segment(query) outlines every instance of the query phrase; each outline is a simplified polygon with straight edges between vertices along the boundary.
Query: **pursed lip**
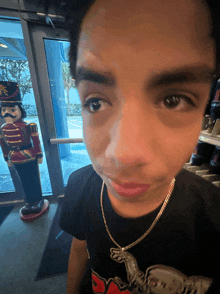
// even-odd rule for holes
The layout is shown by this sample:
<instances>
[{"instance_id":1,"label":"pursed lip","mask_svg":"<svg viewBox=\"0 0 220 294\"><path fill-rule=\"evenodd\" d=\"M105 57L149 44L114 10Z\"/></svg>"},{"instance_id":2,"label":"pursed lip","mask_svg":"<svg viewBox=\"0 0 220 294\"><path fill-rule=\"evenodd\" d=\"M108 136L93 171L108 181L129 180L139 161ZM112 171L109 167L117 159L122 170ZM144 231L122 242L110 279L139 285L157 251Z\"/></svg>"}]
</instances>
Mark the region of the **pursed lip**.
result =
<instances>
[{"instance_id":1,"label":"pursed lip","mask_svg":"<svg viewBox=\"0 0 220 294\"><path fill-rule=\"evenodd\" d=\"M114 177L110 175L104 173L102 174L106 177L112 182L116 183L116 184L121 186L125 186L125 187L130 185L137 186L145 186L149 184L141 182L136 181L136 179L132 178L134 179L127 179L125 178L123 179L119 177Z\"/></svg>"},{"instance_id":2,"label":"pursed lip","mask_svg":"<svg viewBox=\"0 0 220 294\"><path fill-rule=\"evenodd\" d=\"M115 181L110 178L108 178L108 180L110 184L117 193L122 196L132 197L133 196L137 196L142 193L146 192L150 187L150 185L149 184L145 184L133 182L119 183Z\"/></svg>"}]
</instances>

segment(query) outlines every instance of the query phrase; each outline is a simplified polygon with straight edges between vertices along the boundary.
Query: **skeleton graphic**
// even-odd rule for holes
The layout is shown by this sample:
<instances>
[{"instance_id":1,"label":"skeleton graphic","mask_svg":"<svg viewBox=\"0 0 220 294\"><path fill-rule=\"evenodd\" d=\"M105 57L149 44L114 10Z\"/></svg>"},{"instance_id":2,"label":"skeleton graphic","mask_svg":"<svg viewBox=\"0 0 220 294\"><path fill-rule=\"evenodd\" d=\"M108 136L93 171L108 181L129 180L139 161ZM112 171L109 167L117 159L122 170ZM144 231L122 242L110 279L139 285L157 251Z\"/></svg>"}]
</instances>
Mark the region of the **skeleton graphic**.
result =
<instances>
[{"instance_id":1,"label":"skeleton graphic","mask_svg":"<svg viewBox=\"0 0 220 294\"><path fill-rule=\"evenodd\" d=\"M160 265L155 265L148 268L147 269L145 274L139 270L136 260L133 255L128 252L118 249L112 248L110 257L114 260L119 263L124 263L126 268L127 275L127 279L129 283L128 288L135 294L143 293L148 294L205 294L209 288L211 284L212 280L208 278L200 276L194 276L188 277L183 274L179 271L171 267ZM124 285L124 283L117 277L117 284Z\"/></svg>"}]
</instances>

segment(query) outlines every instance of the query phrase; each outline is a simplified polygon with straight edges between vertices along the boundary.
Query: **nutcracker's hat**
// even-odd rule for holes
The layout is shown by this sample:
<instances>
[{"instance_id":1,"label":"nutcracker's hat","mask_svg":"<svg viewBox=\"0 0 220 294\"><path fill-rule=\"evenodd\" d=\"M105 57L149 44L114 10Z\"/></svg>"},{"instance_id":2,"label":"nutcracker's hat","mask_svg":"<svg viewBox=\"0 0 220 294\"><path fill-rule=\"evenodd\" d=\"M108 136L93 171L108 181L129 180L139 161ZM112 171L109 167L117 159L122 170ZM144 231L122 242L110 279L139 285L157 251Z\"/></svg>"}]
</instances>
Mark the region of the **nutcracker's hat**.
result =
<instances>
[{"instance_id":1,"label":"nutcracker's hat","mask_svg":"<svg viewBox=\"0 0 220 294\"><path fill-rule=\"evenodd\" d=\"M22 104L20 92L18 84L16 82L4 81L0 81L0 98L1 106L4 106L4 104L8 106L11 104L15 105L20 105Z\"/></svg>"}]
</instances>

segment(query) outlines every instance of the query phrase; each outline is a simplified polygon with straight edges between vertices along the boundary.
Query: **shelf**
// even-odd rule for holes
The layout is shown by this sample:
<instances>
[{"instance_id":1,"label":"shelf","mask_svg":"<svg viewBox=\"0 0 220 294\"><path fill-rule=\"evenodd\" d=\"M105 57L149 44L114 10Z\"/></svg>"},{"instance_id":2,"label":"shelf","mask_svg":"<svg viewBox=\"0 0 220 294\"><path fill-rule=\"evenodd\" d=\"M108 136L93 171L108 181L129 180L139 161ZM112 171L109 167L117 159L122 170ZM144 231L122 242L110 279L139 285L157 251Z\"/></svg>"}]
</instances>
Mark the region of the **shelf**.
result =
<instances>
[{"instance_id":1,"label":"shelf","mask_svg":"<svg viewBox=\"0 0 220 294\"><path fill-rule=\"evenodd\" d=\"M217 146L219 146L220 148L220 135L215 136L210 134L206 133L206 131L201 131L199 138L199 140L200 140L207 143Z\"/></svg>"},{"instance_id":2,"label":"shelf","mask_svg":"<svg viewBox=\"0 0 220 294\"><path fill-rule=\"evenodd\" d=\"M209 165L207 164L205 164L201 166L194 166L189 163L187 163L182 167L185 169L199 176L215 185L215 186L220 187L220 174L212 174L210 170L209 169Z\"/></svg>"}]
</instances>

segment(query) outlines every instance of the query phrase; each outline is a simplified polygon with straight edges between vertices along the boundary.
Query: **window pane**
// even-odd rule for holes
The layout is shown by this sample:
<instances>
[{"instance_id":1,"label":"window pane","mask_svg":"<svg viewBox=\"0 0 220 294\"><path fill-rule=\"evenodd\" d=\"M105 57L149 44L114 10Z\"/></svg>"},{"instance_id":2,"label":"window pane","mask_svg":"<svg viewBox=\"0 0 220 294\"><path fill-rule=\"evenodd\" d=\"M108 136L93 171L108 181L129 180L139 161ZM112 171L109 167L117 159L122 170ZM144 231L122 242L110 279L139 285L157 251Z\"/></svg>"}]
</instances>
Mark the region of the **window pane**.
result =
<instances>
[{"instance_id":1,"label":"window pane","mask_svg":"<svg viewBox=\"0 0 220 294\"><path fill-rule=\"evenodd\" d=\"M50 82L50 86L53 105L57 138L83 138L82 124L81 109L81 105L77 89L75 87L75 82L71 77L69 68L68 53L70 44L66 41L44 39L48 69L48 73ZM91 161L86 150L84 143L79 143L75 144L59 144L59 152L64 182L66 186L70 173L73 171L91 163Z\"/></svg>"}]
</instances>

